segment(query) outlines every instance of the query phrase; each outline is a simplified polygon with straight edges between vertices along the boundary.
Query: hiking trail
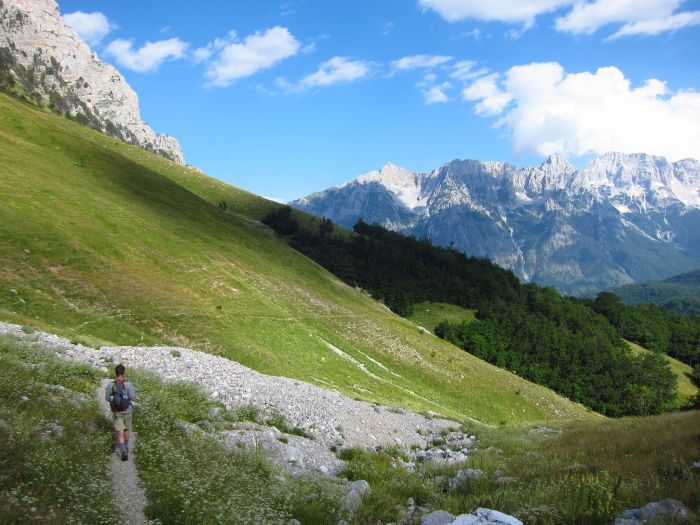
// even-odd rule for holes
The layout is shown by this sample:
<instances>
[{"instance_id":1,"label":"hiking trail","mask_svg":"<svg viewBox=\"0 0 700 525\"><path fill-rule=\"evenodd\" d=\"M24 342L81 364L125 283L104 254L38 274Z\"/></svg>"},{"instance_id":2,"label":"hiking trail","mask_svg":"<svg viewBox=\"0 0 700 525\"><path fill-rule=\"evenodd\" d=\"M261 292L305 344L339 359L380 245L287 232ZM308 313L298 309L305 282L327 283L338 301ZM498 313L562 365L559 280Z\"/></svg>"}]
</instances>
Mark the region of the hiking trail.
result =
<instances>
[{"instance_id":1,"label":"hiking trail","mask_svg":"<svg viewBox=\"0 0 700 525\"><path fill-rule=\"evenodd\" d=\"M146 525L150 523L145 514L145 508L148 502L142 487L135 464L136 455L134 451L137 435L133 432L130 439L129 461L123 461L114 453L110 453L109 462L110 479L115 505L120 513L120 521L132 525ZM109 404L105 399L105 389L109 381L105 379L101 381L97 394L101 410L111 421L112 415Z\"/></svg>"}]
</instances>

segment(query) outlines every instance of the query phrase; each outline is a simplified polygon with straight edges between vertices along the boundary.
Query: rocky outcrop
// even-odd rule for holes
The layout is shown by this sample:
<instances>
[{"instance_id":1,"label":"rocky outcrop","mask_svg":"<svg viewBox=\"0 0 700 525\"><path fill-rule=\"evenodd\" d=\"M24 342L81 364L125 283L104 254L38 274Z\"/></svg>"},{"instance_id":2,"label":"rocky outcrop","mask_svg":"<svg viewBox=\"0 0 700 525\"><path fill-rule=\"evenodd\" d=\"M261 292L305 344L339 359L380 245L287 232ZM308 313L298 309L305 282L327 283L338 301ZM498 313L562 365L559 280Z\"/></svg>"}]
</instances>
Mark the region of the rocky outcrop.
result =
<instances>
[{"instance_id":1,"label":"rocky outcrop","mask_svg":"<svg viewBox=\"0 0 700 525\"><path fill-rule=\"evenodd\" d=\"M442 510L434 511L421 517L421 525L523 525L521 521L507 514L495 510L484 508L479 508L471 514L463 514L455 517L454 515Z\"/></svg>"},{"instance_id":2,"label":"rocky outcrop","mask_svg":"<svg viewBox=\"0 0 700 525\"><path fill-rule=\"evenodd\" d=\"M292 202L292 206L330 219L343 226L352 227L358 219L421 238L429 238L437 245L452 246L470 255L488 258L512 270L524 280L554 286L566 293L587 294L637 281L663 278L695 269L700 250L700 162L688 159L672 163L661 157L642 154L607 153L592 161L583 170L577 170L566 160L551 156L540 165L518 168L509 163L472 160L454 160L428 173L414 173L391 164L346 183Z\"/></svg>"},{"instance_id":3,"label":"rocky outcrop","mask_svg":"<svg viewBox=\"0 0 700 525\"><path fill-rule=\"evenodd\" d=\"M116 68L102 61L63 20L56 0L1 0L0 5L0 83L6 88L18 86L36 102L50 107L96 129L160 154L177 162L184 163L183 153L178 142L174 137L156 134L141 118L137 95Z\"/></svg>"},{"instance_id":4,"label":"rocky outcrop","mask_svg":"<svg viewBox=\"0 0 700 525\"><path fill-rule=\"evenodd\" d=\"M613 525L636 525L666 523L682 523L689 519L690 515L689 509L680 502L674 499L668 498L663 500L649 503L638 509L634 509L626 510L620 518L616 519Z\"/></svg>"}]
</instances>

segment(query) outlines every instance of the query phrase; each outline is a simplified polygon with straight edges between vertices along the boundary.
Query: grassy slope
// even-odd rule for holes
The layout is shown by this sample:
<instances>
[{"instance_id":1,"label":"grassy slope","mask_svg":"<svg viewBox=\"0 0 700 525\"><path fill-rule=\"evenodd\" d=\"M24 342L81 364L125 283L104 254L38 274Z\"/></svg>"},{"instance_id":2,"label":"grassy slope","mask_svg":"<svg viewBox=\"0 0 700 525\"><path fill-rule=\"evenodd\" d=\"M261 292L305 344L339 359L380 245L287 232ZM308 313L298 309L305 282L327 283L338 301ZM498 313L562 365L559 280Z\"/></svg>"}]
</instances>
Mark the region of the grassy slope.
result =
<instances>
[{"instance_id":1,"label":"grassy slope","mask_svg":"<svg viewBox=\"0 0 700 525\"><path fill-rule=\"evenodd\" d=\"M0 523L31 523L54 524L77 523L112 524L117 511L112 500L106 455L114 437L109 423L100 415L95 392L99 375L89 367L68 364L57 359L51 359L11 338L0 336L0 366L2 373L0 384L0 506Z\"/></svg>"},{"instance_id":2,"label":"grassy slope","mask_svg":"<svg viewBox=\"0 0 700 525\"><path fill-rule=\"evenodd\" d=\"M467 309L453 304L429 302L424 302L414 305L414 313L410 316L410 320L432 332L440 322L445 321L455 323L460 323L464 321L470 321L475 319L475 311L471 309Z\"/></svg>"},{"instance_id":3,"label":"grassy slope","mask_svg":"<svg viewBox=\"0 0 700 525\"><path fill-rule=\"evenodd\" d=\"M692 381L690 377L692 373L692 368L688 365L677 360L669 356L664 356L667 360L671 370L677 378L678 390L678 406L684 406L693 398L698 394L698 388ZM634 353L637 354L650 351L635 343L626 341Z\"/></svg>"},{"instance_id":4,"label":"grassy slope","mask_svg":"<svg viewBox=\"0 0 700 525\"><path fill-rule=\"evenodd\" d=\"M83 341L129 344L178 344L224 355L264 372L299 378L369 400L433 411L457 418L471 417L490 423L593 417L590 413L547 390L483 362L431 336L421 334L414 324L394 315L362 293L345 285L321 268L289 248L256 221L275 204L0 94L0 319L35 325ZM327 343L337 346L367 368L372 375L332 351ZM215 203L226 200L232 213L222 212ZM390 374L376 360L398 375Z\"/></svg>"}]
</instances>

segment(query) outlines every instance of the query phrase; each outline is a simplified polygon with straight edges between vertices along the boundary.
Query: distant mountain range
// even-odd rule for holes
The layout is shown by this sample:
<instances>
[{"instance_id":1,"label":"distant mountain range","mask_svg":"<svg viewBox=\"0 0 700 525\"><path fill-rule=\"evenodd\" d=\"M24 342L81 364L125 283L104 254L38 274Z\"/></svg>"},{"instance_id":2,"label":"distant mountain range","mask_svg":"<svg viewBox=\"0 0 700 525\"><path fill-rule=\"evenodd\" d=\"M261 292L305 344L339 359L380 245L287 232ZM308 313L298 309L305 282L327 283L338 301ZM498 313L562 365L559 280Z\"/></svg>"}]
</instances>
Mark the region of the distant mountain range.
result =
<instances>
[{"instance_id":1,"label":"distant mountain range","mask_svg":"<svg viewBox=\"0 0 700 525\"><path fill-rule=\"evenodd\" d=\"M551 156L538 166L518 168L509 163L472 160L454 160L428 173L415 173L390 163L348 182L289 203L296 208L330 218L341 226L352 227L359 218L400 232L430 239L438 245L452 246L471 255L488 257L503 266L514 270L522 279L556 287L565 293L583 295L639 281L661 279L695 269L700 251L700 161L687 159L672 163L661 157L644 154L607 153L593 160L583 170L576 170L567 160Z\"/></svg>"},{"instance_id":2,"label":"distant mountain range","mask_svg":"<svg viewBox=\"0 0 700 525\"><path fill-rule=\"evenodd\" d=\"M673 277L662 281L648 281L624 286L611 290L616 294L620 296L624 302L634 305L641 304L658 304L670 309L683 313L700 315L700 269L691 272Z\"/></svg>"}]
</instances>

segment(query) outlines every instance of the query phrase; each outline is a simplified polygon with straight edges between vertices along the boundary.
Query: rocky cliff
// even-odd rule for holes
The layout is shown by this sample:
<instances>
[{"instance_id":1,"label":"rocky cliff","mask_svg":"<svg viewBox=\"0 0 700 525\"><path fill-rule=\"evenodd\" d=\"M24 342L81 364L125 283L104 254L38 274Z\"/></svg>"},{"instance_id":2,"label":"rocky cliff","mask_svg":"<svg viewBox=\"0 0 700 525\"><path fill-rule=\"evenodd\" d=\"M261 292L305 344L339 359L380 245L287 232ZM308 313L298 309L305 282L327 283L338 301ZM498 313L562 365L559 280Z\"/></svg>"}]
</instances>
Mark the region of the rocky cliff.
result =
<instances>
[{"instance_id":1,"label":"rocky cliff","mask_svg":"<svg viewBox=\"0 0 700 525\"><path fill-rule=\"evenodd\" d=\"M696 268L700 247L700 162L690 159L672 163L661 157L642 154L609 153L591 161L583 170L577 170L565 159L550 157L540 165L519 168L505 162L452 161L428 173L414 173L391 164L341 185L290 203L295 207L329 218L349 228L360 218L405 233L428 238L443 246L453 245L471 255L487 257L513 270L523 279L554 286L567 293L586 294L637 281L663 278Z\"/></svg>"},{"instance_id":2,"label":"rocky cliff","mask_svg":"<svg viewBox=\"0 0 700 525\"><path fill-rule=\"evenodd\" d=\"M39 104L48 106L108 134L158 153L179 163L184 163L183 153L175 137L157 134L141 119L137 95L116 68L102 61L63 20L56 0L0 0L0 85L6 89L19 89Z\"/></svg>"}]
</instances>

